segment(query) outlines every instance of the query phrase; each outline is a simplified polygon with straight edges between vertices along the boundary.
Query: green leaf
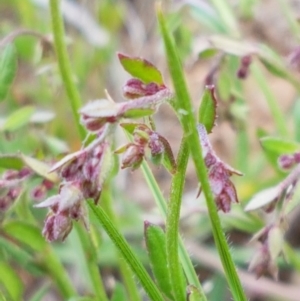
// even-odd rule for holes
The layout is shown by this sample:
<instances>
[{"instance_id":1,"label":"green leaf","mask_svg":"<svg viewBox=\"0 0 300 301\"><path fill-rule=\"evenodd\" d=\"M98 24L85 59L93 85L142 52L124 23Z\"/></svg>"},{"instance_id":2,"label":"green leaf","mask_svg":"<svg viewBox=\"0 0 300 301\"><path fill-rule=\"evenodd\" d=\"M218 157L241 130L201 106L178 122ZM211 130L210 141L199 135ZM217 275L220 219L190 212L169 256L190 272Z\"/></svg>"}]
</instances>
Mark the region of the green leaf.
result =
<instances>
[{"instance_id":1,"label":"green leaf","mask_svg":"<svg viewBox=\"0 0 300 301\"><path fill-rule=\"evenodd\" d=\"M226 30L221 21L219 17L215 11L211 9L212 8L207 5L202 5L199 1L196 5L190 4L189 5L191 9L191 14L195 19L196 20L214 32L222 33L226 34Z\"/></svg>"},{"instance_id":2,"label":"green leaf","mask_svg":"<svg viewBox=\"0 0 300 301\"><path fill-rule=\"evenodd\" d=\"M215 124L216 117L216 113L217 101L214 94L215 89L214 86L206 86L205 89L199 109L198 114L198 118L199 122L205 126L207 133L211 133L213 128Z\"/></svg>"},{"instance_id":3,"label":"green leaf","mask_svg":"<svg viewBox=\"0 0 300 301\"><path fill-rule=\"evenodd\" d=\"M166 296L172 300L174 299L172 293L172 288L169 276L168 264L167 263L166 244L166 240L164 231L160 227L155 225L148 222L144 223L145 238L146 244L151 266L153 273L158 285L161 290Z\"/></svg>"},{"instance_id":4,"label":"green leaf","mask_svg":"<svg viewBox=\"0 0 300 301\"><path fill-rule=\"evenodd\" d=\"M138 118L145 117L151 115L155 113L155 110L151 109L130 109L124 113L123 117L128 118Z\"/></svg>"},{"instance_id":5,"label":"green leaf","mask_svg":"<svg viewBox=\"0 0 300 301\"><path fill-rule=\"evenodd\" d=\"M202 295L202 294L195 286L191 285L189 285L188 288L188 299L186 300L191 301L205 301L206 299L206 297Z\"/></svg>"},{"instance_id":6,"label":"green leaf","mask_svg":"<svg viewBox=\"0 0 300 301\"><path fill-rule=\"evenodd\" d=\"M95 205L92 200L88 200L87 202L90 208L93 213L99 224L101 224L106 232L117 248L124 259L135 274L151 300L160 301L164 300L160 292L143 266L136 256L127 242L124 238L115 227L114 224L109 217L102 208Z\"/></svg>"},{"instance_id":7,"label":"green leaf","mask_svg":"<svg viewBox=\"0 0 300 301\"><path fill-rule=\"evenodd\" d=\"M59 182L59 178L57 174L58 173L53 172L49 173L49 171L50 167L45 163L34 158L21 154L21 157L25 165L26 165L35 172L41 176L45 178L54 183L55 183Z\"/></svg>"},{"instance_id":8,"label":"green leaf","mask_svg":"<svg viewBox=\"0 0 300 301\"><path fill-rule=\"evenodd\" d=\"M118 53L118 57L123 67L128 73L134 77L139 79L145 83L147 84L152 83L156 83L160 85L164 84L162 76L160 72L153 64L146 60L140 58L134 57L130 57L120 53Z\"/></svg>"},{"instance_id":9,"label":"green leaf","mask_svg":"<svg viewBox=\"0 0 300 301\"><path fill-rule=\"evenodd\" d=\"M137 126L141 125L137 123L120 123L120 126L124 128L128 133L132 135Z\"/></svg>"},{"instance_id":10,"label":"green leaf","mask_svg":"<svg viewBox=\"0 0 300 301\"><path fill-rule=\"evenodd\" d=\"M30 122L30 119L35 110L35 108L31 106L25 106L21 108L12 113L6 120L2 127L1 128L2 131L15 131L21 128Z\"/></svg>"},{"instance_id":11,"label":"green leaf","mask_svg":"<svg viewBox=\"0 0 300 301\"><path fill-rule=\"evenodd\" d=\"M22 267L27 271L34 275L38 275L42 272L40 267L34 261L34 259L32 255L27 251L22 248L22 249L16 244L1 237L0 238L0 248L6 252L13 261Z\"/></svg>"},{"instance_id":12,"label":"green leaf","mask_svg":"<svg viewBox=\"0 0 300 301\"><path fill-rule=\"evenodd\" d=\"M22 297L24 290L24 286L17 273L12 269L8 263L2 261L2 263L0 260L0 281L9 295L12 300L18 301L22 299Z\"/></svg>"},{"instance_id":13,"label":"green leaf","mask_svg":"<svg viewBox=\"0 0 300 301\"><path fill-rule=\"evenodd\" d=\"M12 169L19 170L23 168L24 164L23 160L21 159L19 155L0 155L0 167L6 169Z\"/></svg>"},{"instance_id":14,"label":"green leaf","mask_svg":"<svg viewBox=\"0 0 300 301\"><path fill-rule=\"evenodd\" d=\"M4 100L13 81L17 68L17 60L16 51L14 45L10 44L8 44L4 49L0 57L0 101Z\"/></svg>"},{"instance_id":15,"label":"green leaf","mask_svg":"<svg viewBox=\"0 0 300 301\"><path fill-rule=\"evenodd\" d=\"M276 155L279 156L283 154L291 154L295 152L300 150L300 143L298 143L294 141L276 137L265 137L260 139L261 144L264 150L265 151Z\"/></svg>"},{"instance_id":16,"label":"green leaf","mask_svg":"<svg viewBox=\"0 0 300 301\"><path fill-rule=\"evenodd\" d=\"M44 252L47 246L47 243L41 233L41 229L37 227L22 221L11 221L3 225L3 229L5 233L15 239L21 243L38 252Z\"/></svg>"}]
</instances>

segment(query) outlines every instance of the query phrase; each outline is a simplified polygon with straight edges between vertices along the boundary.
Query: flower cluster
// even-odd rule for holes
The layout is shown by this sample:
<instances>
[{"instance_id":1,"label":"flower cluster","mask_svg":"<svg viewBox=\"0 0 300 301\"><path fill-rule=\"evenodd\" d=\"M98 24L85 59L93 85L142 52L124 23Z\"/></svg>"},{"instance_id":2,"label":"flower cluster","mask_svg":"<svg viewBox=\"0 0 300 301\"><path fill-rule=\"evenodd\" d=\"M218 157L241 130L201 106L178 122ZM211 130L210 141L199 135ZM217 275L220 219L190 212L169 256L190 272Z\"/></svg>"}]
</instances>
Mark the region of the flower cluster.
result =
<instances>
[{"instance_id":1,"label":"flower cluster","mask_svg":"<svg viewBox=\"0 0 300 301\"><path fill-rule=\"evenodd\" d=\"M50 172L58 172L61 180L58 194L50 197L43 202L37 205L37 207L49 207L50 211L47 216L42 234L50 241L59 240L64 240L72 229L73 221L81 220L87 229L88 227L88 221L86 205L85 199L93 199L96 203L100 196L103 182L111 168L112 158L112 153L110 149L110 137L114 132L117 124L124 118L139 118L153 114L161 103L169 100L173 95L162 83L146 82L133 78L126 83L123 89L124 95L130 101L115 103L107 93L107 99L100 99L92 101L85 105L80 111L80 120L83 126L91 133L96 136L95 140L85 147L80 150L65 157L51 168ZM155 132L150 130L147 126L141 125L136 130L134 136L134 142L123 148L125 152L123 162L123 168L128 167L137 168L142 161L145 153L146 146L150 149L152 157L158 157L168 149L164 139ZM144 61L139 62L148 67L153 65ZM36 195L42 194L42 188L36 191ZM158 69L155 73L159 76ZM120 58L126 59L125 55Z\"/></svg>"},{"instance_id":2,"label":"flower cluster","mask_svg":"<svg viewBox=\"0 0 300 301\"><path fill-rule=\"evenodd\" d=\"M53 166L50 172L59 172L61 182L58 195L53 195L35 207L48 207L52 210L48 214L44 225L43 234L49 242L58 239L64 240L72 228L72 220L81 220L87 229L88 227L88 218L85 200L92 199L97 202L100 196L103 182L107 172L110 168L112 162L110 159L110 144L106 141L102 141L97 145L89 146L77 152L67 156Z\"/></svg>"},{"instance_id":3,"label":"flower cluster","mask_svg":"<svg viewBox=\"0 0 300 301\"><path fill-rule=\"evenodd\" d=\"M117 153L123 153L122 168L126 168L131 167L133 170L138 168L142 162L148 149L150 152L150 158L154 163L158 164L164 159L170 161L170 169L166 166L172 174L176 169L176 165L171 148L167 140L155 131L151 130L149 127L144 124L133 124L135 128L133 132L133 142L126 145L115 151ZM126 123L122 125L126 128Z\"/></svg>"},{"instance_id":4,"label":"flower cluster","mask_svg":"<svg viewBox=\"0 0 300 301\"><path fill-rule=\"evenodd\" d=\"M208 175L210 183L211 188L213 193L218 210L222 210L224 212L230 211L231 203L237 203L238 201L236 190L234 184L230 181L230 176L234 174L242 176L242 173L234 169L222 161L215 153L208 139L207 131L203 125L199 123L198 127L198 131L200 142L202 147L205 164L208 169Z\"/></svg>"}]
</instances>

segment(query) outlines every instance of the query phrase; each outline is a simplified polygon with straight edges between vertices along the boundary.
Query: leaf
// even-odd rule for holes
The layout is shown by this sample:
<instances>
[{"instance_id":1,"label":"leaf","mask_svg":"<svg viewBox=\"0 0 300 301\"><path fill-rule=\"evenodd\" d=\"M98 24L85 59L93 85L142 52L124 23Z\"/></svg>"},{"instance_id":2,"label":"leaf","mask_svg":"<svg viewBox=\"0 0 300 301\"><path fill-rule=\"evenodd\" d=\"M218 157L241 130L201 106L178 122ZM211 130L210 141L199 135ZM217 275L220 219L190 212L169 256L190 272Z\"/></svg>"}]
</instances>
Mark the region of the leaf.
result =
<instances>
[{"instance_id":1,"label":"leaf","mask_svg":"<svg viewBox=\"0 0 300 301\"><path fill-rule=\"evenodd\" d=\"M12 269L8 263L1 261L0 262L0 281L6 290L9 294L11 300L18 301L22 299L22 297L24 290L24 286L21 280L16 272Z\"/></svg>"},{"instance_id":2,"label":"leaf","mask_svg":"<svg viewBox=\"0 0 300 301\"><path fill-rule=\"evenodd\" d=\"M23 168L24 164L23 160L21 159L19 155L0 155L0 167L6 169L12 169L19 170Z\"/></svg>"},{"instance_id":3,"label":"leaf","mask_svg":"<svg viewBox=\"0 0 300 301\"><path fill-rule=\"evenodd\" d=\"M282 191L276 186L274 187L268 188L261 191L254 195L252 199L249 201L244 210L246 211L250 211L258 209L263 207L269 204L277 199L280 195Z\"/></svg>"},{"instance_id":4,"label":"leaf","mask_svg":"<svg viewBox=\"0 0 300 301\"><path fill-rule=\"evenodd\" d=\"M155 113L155 110L151 109L130 109L125 112L123 116L125 118L138 118L145 117L151 115Z\"/></svg>"},{"instance_id":5,"label":"leaf","mask_svg":"<svg viewBox=\"0 0 300 301\"><path fill-rule=\"evenodd\" d=\"M38 275L42 272L40 267L34 261L34 257L26 250L23 249L25 248L20 248L20 246L4 238L0 237L0 248L6 252L12 260L23 268L30 273L34 275Z\"/></svg>"},{"instance_id":6,"label":"leaf","mask_svg":"<svg viewBox=\"0 0 300 301\"><path fill-rule=\"evenodd\" d=\"M278 227L274 227L269 231L268 238L268 243L271 260L275 261L277 257L278 257L282 250L284 241L283 236L282 230Z\"/></svg>"},{"instance_id":7,"label":"leaf","mask_svg":"<svg viewBox=\"0 0 300 301\"><path fill-rule=\"evenodd\" d=\"M55 113L51 111L41 110L36 110L32 115L30 119L30 122L36 124L42 124L47 123L54 119L55 115Z\"/></svg>"},{"instance_id":8,"label":"leaf","mask_svg":"<svg viewBox=\"0 0 300 301\"><path fill-rule=\"evenodd\" d=\"M207 133L211 133L216 121L216 113L217 101L214 94L215 89L214 86L206 86L205 89L201 102L198 113L198 118L199 122L203 124L205 126Z\"/></svg>"},{"instance_id":9,"label":"leaf","mask_svg":"<svg viewBox=\"0 0 300 301\"><path fill-rule=\"evenodd\" d=\"M251 54L255 54L258 52L258 48L253 44L245 41L232 39L224 36L219 35L215 35L208 38L208 42L210 45L210 47L212 47L233 55L238 56L245 56Z\"/></svg>"},{"instance_id":10,"label":"leaf","mask_svg":"<svg viewBox=\"0 0 300 301\"><path fill-rule=\"evenodd\" d=\"M197 2L187 2L191 8L191 15L198 21L208 28L210 28L213 32L226 33L226 30L221 21L218 15L213 8L206 3L206 2L199 1ZM194 4L189 4L192 3Z\"/></svg>"},{"instance_id":11,"label":"leaf","mask_svg":"<svg viewBox=\"0 0 300 301\"><path fill-rule=\"evenodd\" d=\"M44 252L47 246L47 243L41 233L41 230L37 227L25 222L21 221L11 221L5 224L4 224L2 228L5 233L11 237L15 239L21 243L24 244L35 251L40 252Z\"/></svg>"},{"instance_id":12,"label":"leaf","mask_svg":"<svg viewBox=\"0 0 300 301\"><path fill-rule=\"evenodd\" d=\"M188 293L188 299L186 300L191 301L206 301L206 297L202 295L200 291L193 285L189 285L187 289Z\"/></svg>"},{"instance_id":13,"label":"leaf","mask_svg":"<svg viewBox=\"0 0 300 301\"><path fill-rule=\"evenodd\" d=\"M271 73L279 77L284 78L288 80L293 84L297 83L297 81L288 70L288 69L281 56L277 54L274 50L265 45L261 45L260 44L258 53L260 61L261 61L268 70Z\"/></svg>"},{"instance_id":14,"label":"leaf","mask_svg":"<svg viewBox=\"0 0 300 301\"><path fill-rule=\"evenodd\" d=\"M141 125L137 123L120 123L120 126L124 128L128 133L132 135L137 126Z\"/></svg>"},{"instance_id":15,"label":"leaf","mask_svg":"<svg viewBox=\"0 0 300 301\"><path fill-rule=\"evenodd\" d=\"M4 100L13 81L17 68L17 59L16 52L15 48L13 44L8 44L4 49L0 57L0 101Z\"/></svg>"},{"instance_id":16,"label":"leaf","mask_svg":"<svg viewBox=\"0 0 300 301\"><path fill-rule=\"evenodd\" d=\"M1 129L3 131L15 131L21 128L30 122L30 119L34 112L35 108L31 106L25 106L21 108L12 113L6 120L2 126Z\"/></svg>"},{"instance_id":17,"label":"leaf","mask_svg":"<svg viewBox=\"0 0 300 301\"><path fill-rule=\"evenodd\" d=\"M160 141L164 146L164 150L162 162L164 166L171 174L175 174L177 170L177 165L170 145L167 140L163 137L159 135L159 139Z\"/></svg>"},{"instance_id":18,"label":"leaf","mask_svg":"<svg viewBox=\"0 0 300 301\"><path fill-rule=\"evenodd\" d=\"M164 294L173 301L172 288L169 276L168 266L167 262L166 245L166 240L164 231L160 227L145 221L144 226L145 237L147 249L149 257L152 270L155 278L159 287Z\"/></svg>"},{"instance_id":19,"label":"leaf","mask_svg":"<svg viewBox=\"0 0 300 301\"><path fill-rule=\"evenodd\" d=\"M139 79L145 83L147 84L153 82L162 85L164 84L162 76L160 72L153 64L146 60L136 57L130 57L120 53L118 53L118 57L123 67L128 73L134 77Z\"/></svg>"},{"instance_id":20,"label":"leaf","mask_svg":"<svg viewBox=\"0 0 300 301\"><path fill-rule=\"evenodd\" d=\"M25 165L26 165L35 172L41 176L45 178L54 183L55 183L59 182L59 178L57 174L58 173L51 172L50 174L50 167L45 163L34 158L21 154L21 157Z\"/></svg>"},{"instance_id":21,"label":"leaf","mask_svg":"<svg viewBox=\"0 0 300 301\"><path fill-rule=\"evenodd\" d=\"M264 151L269 152L273 154L275 154L279 156L283 154L291 154L295 152L300 150L300 144L294 141L276 137L274 137L268 136L270 137L265 137L260 139L261 144L264 150Z\"/></svg>"}]
</instances>

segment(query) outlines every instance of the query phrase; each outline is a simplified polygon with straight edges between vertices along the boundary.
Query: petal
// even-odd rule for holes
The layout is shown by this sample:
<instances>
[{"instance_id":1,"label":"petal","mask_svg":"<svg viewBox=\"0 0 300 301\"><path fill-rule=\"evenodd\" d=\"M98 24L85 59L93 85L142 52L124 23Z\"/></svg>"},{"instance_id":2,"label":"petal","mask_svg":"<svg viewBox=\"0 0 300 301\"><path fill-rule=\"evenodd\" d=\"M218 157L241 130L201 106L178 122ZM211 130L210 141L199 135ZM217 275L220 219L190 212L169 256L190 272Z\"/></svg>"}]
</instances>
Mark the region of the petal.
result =
<instances>
[{"instance_id":1,"label":"petal","mask_svg":"<svg viewBox=\"0 0 300 301\"><path fill-rule=\"evenodd\" d=\"M118 114L118 105L111 101L106 99L100 99L91 102L84 106L80 111L81 114L84 115L88 117L95 117L93 118L106 117L117 116Z\"/></svg>"},{"instance_id":2,"label":"petal","mask_svg":"<svg viewBox=\"0 0 300 301\"><path fill-rule=\"evenodd\" d=\"M51 207L59 203L61 198L60 195L56 195L52 196L48 198L44 201L33 206L39 208Z\"/></svg>"}]
</instances>

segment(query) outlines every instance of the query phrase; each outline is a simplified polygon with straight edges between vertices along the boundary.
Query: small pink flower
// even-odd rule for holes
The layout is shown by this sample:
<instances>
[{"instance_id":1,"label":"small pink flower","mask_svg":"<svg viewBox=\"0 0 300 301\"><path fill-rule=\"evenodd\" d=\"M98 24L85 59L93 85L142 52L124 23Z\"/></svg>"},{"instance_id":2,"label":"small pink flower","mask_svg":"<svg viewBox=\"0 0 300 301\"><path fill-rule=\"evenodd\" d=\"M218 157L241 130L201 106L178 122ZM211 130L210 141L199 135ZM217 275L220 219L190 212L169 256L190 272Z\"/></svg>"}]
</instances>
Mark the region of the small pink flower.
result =
<instances>
[{"instance_id":1,"label":"small pink flower","mask_svg":"<svg viewBox=\"0 0 300 301\"><path fill-rule=\"evenodd\" d=\"M68 216L63 213L56 214L52 213L49 213L45 221L45 224L42 233L45 238L50 242L58 240L64 241L65 239L72 229L72 221Z\"/></svg>"}]
</instances>

